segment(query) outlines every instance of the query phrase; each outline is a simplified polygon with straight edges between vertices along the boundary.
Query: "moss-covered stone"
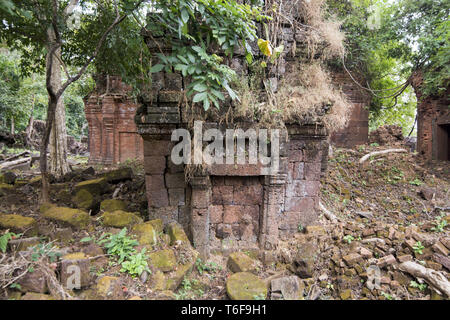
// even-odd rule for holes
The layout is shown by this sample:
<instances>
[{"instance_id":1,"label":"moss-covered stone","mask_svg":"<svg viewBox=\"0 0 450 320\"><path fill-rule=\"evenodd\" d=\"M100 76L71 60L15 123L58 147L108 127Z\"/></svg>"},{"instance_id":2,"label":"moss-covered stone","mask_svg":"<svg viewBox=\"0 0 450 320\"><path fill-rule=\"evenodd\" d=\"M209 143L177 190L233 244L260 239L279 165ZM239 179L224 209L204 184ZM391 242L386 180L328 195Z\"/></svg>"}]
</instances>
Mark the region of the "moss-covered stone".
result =
<instances>
[{"instance_id":1,"label":"moss-covered stone","mask_svg":"<svg viewBox=\"0 0 450 320\"><path fill-rule=\"evenodd\" d=\"M104 178L99 178L97 179L87 180L79 183L75 185L74 189L76 193L83 189L90 192L93 195L98 195L102 194L108 190L108 184L106 179Z\"/></svg>"},{"instance_id":2,"label":"moss-covered stone","mask_svg":"<svg viewBox=\"0 0 450 320\"><path fill-rule=\"evenodd\" d=\"M57 222L61 222L80 229L85 228L89 225L90 217L88 213L84 211L78 209L74 209L65 207L59 207L53 206L44 211L43 215L44 217Z\"/></svg>"},{"instance_id":3,"label":"moss-covered stone","mask_svg":"<svg viewBox=\"0 0 450 320\"><path fill-rule=\"evenodd\" d=\"M53 240L60 242L65 245L69 245L70 241L73 240L73 233L71 228L69 227L67 228L57 228L50 234L50 238Z\"/></svg>"},{"instance_id":4,"label":"moss-covered stone","mask_svg":"<svg viewBox=\"0 0 450 320\"><path fill-rule=\"evenodd\" d=\"M64 287L71 283L71 279L73 278L73 267L76 266L79 271L79 278L80 282L78 283L80 287L89 287L92 278L91 271L91 260L82 252L77 252L64 255L61 260L60 281Z\"/></svg>"},{"instance_id":5,"label":"moss-covered stone","mask_svg":"<svg viewBox=\"0 0 450 320\"><path fill-rule=\"evenodd\" d=\"M163 231L163 221L160 219L156 219L148 221L149 224L151 224L157 233L162 233Z\"/></svg>"},{"instance_id":6,"label":"moss-covered stone","mask_svg":"<svg viewBox=\"0 0 450 320\"><path fill-rule=\"evenodd\" d=\"M144 245L155 245L158 241L157 235L156 231L153 226L150 222L145 222L147 223L138 224L133 226L132 231L133 233L137 235L139 244Z\"/></svg>"},{"instance_id":7,"label":"moss-covered stone","mask_svg":"<svg viewBox=\"0 0 450 320\"><path fill-rule=\"evenodd\" d=\"M37 226L35 218L21 216L16 214L6 214L4 215L0 215L0 228L6 229L10 229L13 233L25 233L30 236L37 235Z\"/></svg>"},{"instance_id":8,"label":"moss-covered stone","mask_svg":"<svg viewBox=\"0 0 450 320\"><path fill-rule=\"evenodd\" d=\"M77 253L72 253L64 255L62 258L62 260L77 260L86 259L86 257L85 253L81 252L75 252Z\"/></svg>"},{"instance_id":9,"label":"moss-covered stone","mask_svg":"<svg viewBox=\"0 0 450 320\"><path fill-rule=\"evenodd\" d=\"M13 186L5 183L0 183L0 196L6 195L7 194L13 190L14 188Z\"/></svg>"},{"instance_id":10,"label":"moss-covered stone","mask_svg":"<svg viewBox=\"0 0 450 320\"><path fill-rule=\"evenodd\" d=\"M29 238L22 238L11 240L8 243L8 247L9 247L11 251L24 251L31 247L38 245L40 242L40 238L38 237L31 237Z\"/></svg>"},{"instance_id":11,"label":"moss-covered stone","mask_svg":"<svg viewBox=\"0 0 450 320\"><path fill-rule=\"evenodd\" d=\"M117 210L113 212L105 212L102 216L103 225L112 227L121 228L132 225L142 223L143 221L136 213L126 212L121 210Z\"/></svg>"},{"instance_id":12,"label":"moss-covered stone","mask_svg":"<svg viewBox=\"0 0 450 320\"><path fill-rule=\"evenodd\" d=\"M96 298L112 300L116 300L123 299L123 294L121 282L120 278L108 276L104 276L98 280L97 284L94 289Z\"/></svg>"},{"instance_id":13,"label":"moss-covered stone","mask_svg":"<svg viewBox=\"0 0 450 320\"><path fill-rule=\"evenodd\" d=\"M340 297L342 300L346 300L353 299L352 289L351 291L351 289L347 289L340 292Z\"/></svg>"},{"instance_id":14,"label":"moss-covered stone","mask_svg":"<svg viewBox=\"0 0 450 320\"><path fill-rule=\"evenodd\" d=\"M228 296L233 300L253 300L262 298L266 299L267 295L267 286L263 281L253 274L246 272L240 272L236 273L229 277L226 283L226 288Z\"/></svg>"},{"instance_id":15,"label":"moss-covered stone","mask_svg":"<svg viewBox=\"0 0 450 320\"><path fill-rule=\"evenodd\" d=\"M176 266L176 259L175 255L173 251L169 249L149 253L149 263L158 269L164 272L169 272L174 270Z\"/></svg>"},{"instance_id":16,"label":"moss-covered stone","mask_svg":"<svg viewBox=\"0 0 450 320\"><path fill-rule=\"evenodd\" d=\"M117 210L121 210L125 211L127 209L127 205L124 201L116 199L106 199L108 200L103 200L100 205L100 210L104 212L112 212Z\"/></svg>"},{"instance_id":17,"label":"moss-covered stone","mask_svg":"<svg viewBox=\"0 0 450 320\"><path fill-rule=\"evenodd\" d=\"M294 266L296 274L300 276L300 278L308 278L312 277L314 269L315 262L317 259L317 255L318 249L316 244L310 242L301 243L298 247L298 252L294 260L295 261Z\"/></svg>"},{"instance_id":18,"label":"moss-covered stone","mask_svg":"<svg viewBox=\"0 0 450 320\"><path fill-rule=\"evenodd\" d=\"M227 265L230 270L231 271L235 273L240 272L252 272L256 271L256 262L251 258L247 255L241 252L235 252L231 254L230 255L227 264Z\"/></svg>"},{"instance_id":19,"label":"moss-covered stone","mask_svg":"<svg viewBox=\"0 0 450 320\"><path fill-rule=\"evenodd\" d=\"M166 289L166 279L163 272L159 270L157 270L151 274L151 286L152 290L157 291L162 291Z\"/></svg>"},{"instance_id":20,"label":"moss-covered stone","mask_svg":"<svg viewBox=\"0 0 450 320\"><path fill-rule=\"evenodd\" d=\"M188 238L183 228L179 223L175 222L171 222L167 227L167 233L169 234L171 242L170 244L173 245L178 241L184 242L186 243L190 243Z\"/></svg>"},{"instance_id":21,"label":"moss-covered stone","mask_svg":"<svg viewBox=\"0 0 450 320\"><path fill-rule=\"evenodd\" d=\"M196 260L198 256L198 252L192 249L191 256L192 254L191 259L183 264L179 264L174 272L171 272L168 276L168 278L166 284L166 289L169 290L173 291L177 289L180 285L185 277L189 275L189 273L193 270L195 263Z\"/></svg>"},{"instance_id":22,"label":"moss-covered stone","mask_svg":"<svg viewBox=\"0 0 450 320\"><path fill-rule=\"evenodd\" d=\"M85 189L80 189L72 199L72 201L79 209L88 210L92 209L95 207L96 203L94 196L87 190Z\"/></svg>"},{"instance_id":23,"label":"moss-covered stone","mask_svg":"<svg viewBox=\"0 0 450 320\"><path fill-rule=\"evenodd\" d=\"M28 292L23 296L22 296L21 300L56 300L53 296L46 294L30 292Z\"/></svg>"},{"instance_id":24,"label":"moss-covered stone","mask_svg":"<svg viewBox=\"0 0 450 320\"><path fill-rule=\"evenodd\" d=\"M123 167L125 168L121 168L105 173L103 176L106 180L107 181L111 183L115 183L128 180L131 180L133 176L133 172L131 168L127 167Z\"/></svg>"},{"instance_id":25,"label":"moss-covered stone","mask_svg":"<svg viewBox=\"0 0 450 320\"><path fill-rule=\"evenodd\" d=\"M52 208L57 207L56 205L48 202L44 203L42 203L39 208L39 209L42 214L46 212L48 210Z\"/></svg>"}]
</instances>

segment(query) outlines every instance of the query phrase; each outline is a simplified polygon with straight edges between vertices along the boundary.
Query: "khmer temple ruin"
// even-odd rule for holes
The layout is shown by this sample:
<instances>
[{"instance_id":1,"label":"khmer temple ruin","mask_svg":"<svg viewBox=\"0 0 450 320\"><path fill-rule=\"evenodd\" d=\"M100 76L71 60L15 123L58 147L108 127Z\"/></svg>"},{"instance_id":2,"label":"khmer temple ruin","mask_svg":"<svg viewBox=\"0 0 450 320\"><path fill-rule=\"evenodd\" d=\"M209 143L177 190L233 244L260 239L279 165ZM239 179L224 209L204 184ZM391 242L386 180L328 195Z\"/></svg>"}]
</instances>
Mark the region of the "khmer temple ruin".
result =
<instances>
[{"instance_id":1,"label":"khmer temple ruin","mask_svg":"<svg viewBox=\"0 0 450 320\"><path fill-rule=\"evenodd\" d=\"M134 121L134 117L137 106L130 94L131 88L123 83L120 78L121 77L106 75L97 77L96 86L95 90L85 99L85 112L89 130L88 141L88 147L90 155L89 162L108 165L115 164L132 159L143 159L143 143L141 138L137 133L137 129Z\"/></svg>"},{"instance_id":2,"label":"khmer temple ruin","mask_svg":"<svg viewBox=\"0 0 450 320\"><path fill-rule=\"evenodd\" d=\"M423 84L423 75L418 71L413 78L412 84L414 88L418 101L417 112L418 112L417 121L417 151L428 160L450 160L450 94L450 88L439 95L429 96L422 99L423 93L421 88Z\"/></svg>"},{"instance_id":3,"label":"khmer temple ruin","mask_svg":"<svg viewBox=\"0 0 450 320\"><path fill-rule=\"evenodd\" d=\"M137 129L144 141L144 157L149 218L160 218L164 221L178 221L188 233L195 247L205 257L212 251L226 251L239 249L260 248L268 254L277 247L278 239L286 239L297 232L299 227L313 224L318 216L319 192L321 173L326 169L328 149L328 131L320 121L287 121L285 127L280 131L279 170L276 174L261 175L260 164L225 164L203 165L200 169L185 165L175 165L171 160L172 147L179 141L172 141L172 134L175 129L186 129L192 133L192 121L196 111L184 102L184 80L181 73L161 71L154 74L151 91L140 97L141 105L136 114ZM258 127L258 123L243 117L232 123L220 122L220 110L216 115L204 114L203 131L209 128L217 128L224 136L227 129L241 128L245 130ZM290 54L294 45L301 46L301 40L287 27L283 33L286 53L282 55L278 67L284 73L293 72L298 63L295 55ZM236 52L229 62L236 72L248 75L250 71L242 52ZM163 38L148 37L144 34L149 49L153 52L160 50L170 51ZM227 99L228 107L234 108L232 102ZM361 125L354 122L353 127Z\"/></svg>"},{"instance_id":4,"label":"khmer temple ruin","mask_svg":"<svg viewBox=\"0 0 450 320\"><path fill-rule=\"evenodd\" d=\"M335 132L331 135L331 140L332 144L338 147L344 147L349 148L367 143L369 135L369 112L370 96L367 91L365 91L358 86L348 73L342 71L333 73L333 79L334 83L340 86L349 99L352 105L352 110L350 114L350 118L348 124L342 129Z\"/></svg>"}]
</instances>

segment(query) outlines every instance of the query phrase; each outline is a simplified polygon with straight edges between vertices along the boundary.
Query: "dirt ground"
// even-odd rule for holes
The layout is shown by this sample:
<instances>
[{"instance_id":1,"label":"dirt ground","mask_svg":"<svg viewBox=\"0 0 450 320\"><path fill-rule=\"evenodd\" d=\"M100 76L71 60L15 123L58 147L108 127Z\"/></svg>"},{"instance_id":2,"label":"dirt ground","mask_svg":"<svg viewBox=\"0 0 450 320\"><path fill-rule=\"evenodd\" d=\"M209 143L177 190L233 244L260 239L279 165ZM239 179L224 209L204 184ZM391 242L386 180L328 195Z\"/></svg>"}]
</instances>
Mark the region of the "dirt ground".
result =
<instances>
[{"instance_id":1,"label":"dirt ground","mask_svg":"<svg viewBox=\"0 0 450 320\"><path fill-rule=\"evenodd\" d=\"M337 218L334 222L322 215L314 226L299 226L298 234L287 241L281 242L271 261L265 261L255 252L243 252L253 263L248 270L256 275L269 289L263 298L276 299L270 289L272 280L293 275L298 276L299 299L448 299L445 295L424 279L413 276L398 266L407 260L444 275L444 279L450 279L449 267L450 162L424 163L415 153L394 153L370 158L362 166L358 162L361 157L371 152L390 148L364 145L351 149L335 149L329 159L327 172L323 176L321 190L321 204ZM0 190L0 217L13 214L33 218L36 224L37 244L27 246L24 252L9 245L6 253L0 253L0 299L62 299L65 292L78 299L228 299L227 282L231 274L228 256L212 255L208 262L198 259L190 245L175 240L173 230L165 226L156 232L156 242L150 245L136 245L135 253L144 248L150 253L173 252L175 261L170 256L163 266L149 263L149 270L135 277L123 271L115 256L107 254L107 249L100 239L119 233L122 228L105 224L101 217L104 211L100 206L103 200L114 199L122 201L126 212L140 218L140 224L145 224L147 214L143 168L139 163L130 162L122 166L132 168L132 175L123 179L109 182L104 192L94 196L94 203L89 208L89 226L82 228L76 228L47 217L39 203L40 182L36 168L26 172L16 171L15 183L9 187L2 184ZM90 167L84 159L79 158L72 174L51 184L51 202L62 208L76 208L80 204L75 199L78 183L103 178L104 174L116 168ZM58 284L64 276L61 267L70 254L80 254L77 261L88 260L88 265L84 271L86 279L81 290L67 290ZM367 271L373 266L377 268L377 285L374 289L369 285L374 279ZM7 228L0 226L0 237L8 232ZM27 231L18 241L29 238ZM41 256L32 256L41 249ZM44 278L39 272L48 272ZM108 294L101 289L106 286ZM52 288L52 279L57 282ZM52 253L58 253L53 260Z\"/></svg>"}]
</instances>

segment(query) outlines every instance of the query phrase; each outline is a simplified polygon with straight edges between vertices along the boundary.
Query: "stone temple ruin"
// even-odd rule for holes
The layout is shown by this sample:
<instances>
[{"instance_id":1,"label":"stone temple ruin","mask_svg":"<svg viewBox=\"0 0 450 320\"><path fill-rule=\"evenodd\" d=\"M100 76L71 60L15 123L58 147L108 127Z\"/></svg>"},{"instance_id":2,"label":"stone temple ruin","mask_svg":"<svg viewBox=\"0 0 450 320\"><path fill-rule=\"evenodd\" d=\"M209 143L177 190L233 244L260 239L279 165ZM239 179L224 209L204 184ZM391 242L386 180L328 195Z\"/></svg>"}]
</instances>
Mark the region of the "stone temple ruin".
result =
<instances>
[{"instance_id":1,"label":"stone temple ruin","mask_svg":"<svg viewBox=\"0 0 450 320\"><path fill-rule=\"evenodd\" d=\"M421 73L416 73L412 81L412 85L415 91L418 100L417 135L417 151L425 158L429 160L450 160L450 97L450 87L438 96L430 96L422 99L422 91L423 77Z\"/></svg>"},{"instance_id":2,"label":"stone temple ruin","mask_svg":"<svg viewBox=\"0 0 450 320\"><path fill-rule=\"evenodd\" d=\"M129 95L131 88L127 86L116 76L99 76L96 82L96 90L89 95L85 100L85 112L88 124L89 136L88 135L89 162L108 165L115 164L131 159L143 159L143 143L141 138L137 133L137 129L134 120L134 116L136 112L137 106L134 101Z\"/></svg>"},{"instance_id":3,"label":"stone temple ruin","mask_svg":"<svg viewBox=\"0 0 450 320\"><path fill-rule=\"evenodd\" d=\"M177 143L170 140L174 129L183 128L190 130L189 123L192 116L183 102L183 79L181 73L166 73L162 71L154 75L151 93L141 98L141 105L136 115L137 128L144 141L144 160L149 218L160 218L165 221L176 220L187 230L194 245L202 256L208 256L211 251L234 249L263 249L268 260L279 239L286 239L298 231L298 227L312 224L318 216L319 193L321 172L325 170L329 146L327 129L318 123L299 124L289 122L281 134L280 153L280 170L275 175L261 175L260 166L251 164L239 165L217 164L205 167L200 170L191 170L185 165L174 165L171 159L171 149ZM219 123L212 116L204 123L203 128L217 128L223 133L228 129L236 127L247 128L251 126L251 121L244 120L237 124L230 125ZM151 51L171 49L164 46L164 39L155 39L149 36L146 41ZM245 57L236 53L231 61L233 68L242 72ZM285 58L286 69L296 63L295 57ZM292 37L286 41L286 47L292 46L295 40L293 34L285 32Z\"/></svg>"},{"instance_id":4,"label":"stone temple ruin","mask_svg":"<svg viewBox=\"0 0 450 320\"><path fill-rule=\"evenodd\" d=\"M205 257L212 251L222 251L238 249L262 249L266 255L264 259L269 259L279 239L287 239L298 231L299 226L308 226L318 218L320 179L326 168L330 138L326 128L322 124L312 121L305 123L289 122L281 132L279 172L272 175L262 175L260 164L217 164L199 169L184 165L175 165L171 160L172 147L177 143L170 140L174 129L186 129L192 131L193 110L189 109L184 100L184 79L180 72L161 72L153 74L152 85L140 98L139 109L127 95L130 90L116 77L110 77L107 84L104 78L97 82L97 91L90 95L86 103L86 113L89 124L89 138L90 162L110 164L121 162L130 157L144 158L148 211L151 219L160 218L166 223L175 220L183 226L197 250ZM354 107L348 127L334 134L330 139L335 144L348 147L367 142L368 134L368 111L364 108L368 102L367 97L358 90L346 74L336 73L333 80L345 93ZM282 32L284 45L288 54L283 54L277 68L287 74L295 69L300 52L292 49L302 47L303 38L287 26ZM227 129L241 128L245 130L254 126L251 119L241 119L237 122L228 124L213 116L206 116L202 131L214 127L224 134ZM251 72L246 64L243 52L236 52L228 63L239 74L247 75ZM147 37L144 32L144 37L149 48L153 53L171 50L163 38Z\"/></svg>"},{"instance_id":5,"label":"stone temple ruin","mask_svg":"<svg viewBox=\"0 0 450 320\"><path fill-rule=\"evenodd\" d=\"M358 145L362 145L368 143L369 131L369 115L370 95L359 88L347 73L343 72L335 72L333 75L333 82L341 87L343 91L349 99L353 107L351 112L349 121L346 127L333 133L331 136L331 141L333 145L340 147L351 148Z\"/></svg>"}]
</instances>

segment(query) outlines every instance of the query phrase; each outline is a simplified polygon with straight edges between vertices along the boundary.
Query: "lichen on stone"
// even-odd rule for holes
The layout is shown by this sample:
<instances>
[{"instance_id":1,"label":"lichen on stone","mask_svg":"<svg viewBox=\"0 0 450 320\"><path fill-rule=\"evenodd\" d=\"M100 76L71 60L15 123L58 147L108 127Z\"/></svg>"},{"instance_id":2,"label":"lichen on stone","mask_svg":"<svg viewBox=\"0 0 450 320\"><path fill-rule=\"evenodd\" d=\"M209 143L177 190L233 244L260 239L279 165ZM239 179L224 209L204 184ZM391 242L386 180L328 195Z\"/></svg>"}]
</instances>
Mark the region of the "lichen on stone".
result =
<instances>
[{"instance_id":1,"label":"lichen on stone","mask_svg":"<svg viewBox=\"0 0 450 320\"><path fill-rule=\"evenodd\" d=\"M176 267L176 259L175 255L173 251L169 249L165 250L161 250L149 253L149 260L150 264L162 271L164 272L168 272L173 271Z\"/></svg>"},{"instance_id":2,"label":"lichen on stone","mask_svg":"<svg viewBox=\"0 0 450 320\"><path fill-rule=\"evenodd\" d=\"M79 183L75 185L75 192L78 192L83 189L88 191L92 194L101 194L105 192L107 190L108 186L107 180L104 178L99 178L97 179L87 180Z\"/></svg>"},{"instance_id":3,"label":"lichen on stone","mask_svg":"<svg viewBox=\"0 0 450 320\"><path fill-rule=\"evenodd\" d=\"M116 199L106 199L108 200L103 200L100 205L100 210L104 212L112 212L117 210L121 210L125 211L127 207L127 205L124 201Z\"/></svg>"},{"instance_id":4,"label":"lichen on stone","mask_svg":"<svg viewBox=\"0 0 450 320\"><path fill-rule=\"evenodd\" d=\"M147 223L138 224L134 225L131 231L137 235L139 244L144 245L153 245L157 243L158 241L157 233L154 227L151 223L152 222L145 222Z\"/></svg>"},{"instance_id":5,"label":"lichen on stone","mask_svg":"<svg viewBox=\"0 0 450 320\"><path fill-rule=\"evenodd\" d=\"M4 215L0 215L0 228L9 229L14 232L18 233L22 233L26 231L30 235L37 235L36 222L35 218L21 216L16 214L6 214Z\"/></svg>"},{"instance_id":6,"label":"lichen on stone","mask_svg":"<svg viewBox=\"0 0 450 320\"><path fill-rule=\"evenodd\" d=\"M140 223L144 222L143 221L136 213L126 212L121 210L117 210L113 212L105 212L102 216L101 215L103 224L106 226L121 228L132 225Z\"/></svg>"},{"instance_id":7,"label":"lichen on stone","mask_svg":"<svg viewBox=\"0 0 450 320\"><path fill-rule=\"evenodd\" d=\"M43 214L44 217L55 221L69 224L69 225L80 229L85 228L89 225L90 217L88 213L84 211L78 209L74 209L65 207L58 207L54 206L47 209Z\"/></svg>"},{"instance_id":8,"label":"lichen on stone","mask_svg":"<svg viewBox=\"0 0 450 320\"><path fill-rule=\"evenodd\" d=\"M266 299L268 290L266 285L263 281L253 274L246 272L239 272L241 273L236 273L229 277L226 283L226 288L228 296L233 300L254 300L262 298Z\"/></svg>"}]
</instances>

